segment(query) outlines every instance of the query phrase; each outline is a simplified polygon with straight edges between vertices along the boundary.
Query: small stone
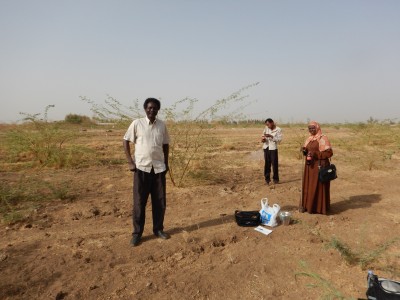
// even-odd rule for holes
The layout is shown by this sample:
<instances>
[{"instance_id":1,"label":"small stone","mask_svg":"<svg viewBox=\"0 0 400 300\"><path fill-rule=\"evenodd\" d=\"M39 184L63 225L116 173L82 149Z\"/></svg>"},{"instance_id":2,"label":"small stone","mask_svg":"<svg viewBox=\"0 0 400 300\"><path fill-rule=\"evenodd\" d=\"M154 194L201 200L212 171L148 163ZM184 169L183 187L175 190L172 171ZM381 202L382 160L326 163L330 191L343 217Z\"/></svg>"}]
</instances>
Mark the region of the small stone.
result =
<instances>
[{"instance_id":1,"label":"small stone","mask_svg":"<svg viewBox=\"0 0 400 300\"><path fill-rule=\"evenodd\" d=\"M78 245L76 246L81 246L83 244L84 240L84 238L80 237L82 238L79 238L76 244Z\"/></svg>"},{"instance_id":2,"label":"small stone","mask_svg":"<svg viewBox=\"0 0 400 300\"><path fill-rule=\"evenodd\" d=\"M184 258L183 253L179 252L175 254L174 253L174 258L178 261L182 260Z\"/></svg>"}]
</instances>

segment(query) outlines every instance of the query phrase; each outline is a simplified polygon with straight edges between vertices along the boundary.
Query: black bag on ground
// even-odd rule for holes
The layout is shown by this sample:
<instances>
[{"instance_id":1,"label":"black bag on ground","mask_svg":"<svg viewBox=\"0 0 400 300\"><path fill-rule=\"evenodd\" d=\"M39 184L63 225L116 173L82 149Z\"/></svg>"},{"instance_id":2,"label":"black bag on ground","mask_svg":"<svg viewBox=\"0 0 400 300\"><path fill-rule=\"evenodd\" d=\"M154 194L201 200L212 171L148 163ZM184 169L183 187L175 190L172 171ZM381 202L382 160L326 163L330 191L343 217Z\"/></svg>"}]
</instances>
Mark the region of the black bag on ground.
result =
<instances>
[{"instance_id":1,"label":"black bag on ground","mask_svg":"<svg viewBox=\"0 0 400 300\"><path fill-rule=\"evenodd\" d=\"M387 300L400 300L400 282L394 281L388 279L380 278L376 275L370 275L368 279L368 289L366 294L368 299Z\"/></svg>"},{"instance_id":2,"label":"black bag on ground","mask_svg":"<svg viewBox=\"0 0 400 300\"><path fill-rule=\"evenodd\" d=\"M256 226L260 225L260 213L257 211L240 211L236 210L235 213L235 217L236 223L240 226L249 227Z\"/></svg>"},{"instance_id":3,"label":"black bag on ground","mask_svg":"<svg viewBox=\"0 0 400 300\"><path fill-rule=\"evenodd\" d=\"M337 172L336 167L334 164L330 164L330 165L323 167L319 166L319 181L323 183L333 180L337 178Z\"/></svg>"}]
</instances>

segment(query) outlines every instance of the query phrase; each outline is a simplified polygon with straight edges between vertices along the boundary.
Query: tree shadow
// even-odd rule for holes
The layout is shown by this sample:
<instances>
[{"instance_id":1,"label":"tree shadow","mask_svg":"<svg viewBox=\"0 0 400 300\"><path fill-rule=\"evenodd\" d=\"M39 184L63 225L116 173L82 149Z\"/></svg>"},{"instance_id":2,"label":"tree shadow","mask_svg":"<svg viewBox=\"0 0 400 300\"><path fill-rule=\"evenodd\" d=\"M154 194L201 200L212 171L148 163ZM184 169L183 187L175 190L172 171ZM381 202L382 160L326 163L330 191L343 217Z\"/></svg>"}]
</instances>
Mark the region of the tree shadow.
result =
<instances>
[{"instance_id":1,"label":"tree shadow","mask_svg":"<svg viewBox=\"0 0 400 300\"><path fill-rule=\"evenodd\" d=\"M224 215L217 218L201 222L186 226L177 227L164 231L167 233L171 235L172 235L183 232L183 231L190 232L210 227L222 225L230 223L235 222L235 219L233 214L231 215ZM142 241L147 241L156 238L154 235L153 236L149 236L143 237Z\"/></svg>"},{"instance_id":2,"label":"tree shadow","mask_svg":"<svg viewBox=\"0 0 400 300\"><path fill-rule=\"evenodd\" d=\"M331 204L330 214L338 214L351 209L357 209L371 207L373 203L378 203L382 198L380 194L368 194L366 195L361 195L351 196L347 199L337 202Z\"/></svg>"}]
</instances>

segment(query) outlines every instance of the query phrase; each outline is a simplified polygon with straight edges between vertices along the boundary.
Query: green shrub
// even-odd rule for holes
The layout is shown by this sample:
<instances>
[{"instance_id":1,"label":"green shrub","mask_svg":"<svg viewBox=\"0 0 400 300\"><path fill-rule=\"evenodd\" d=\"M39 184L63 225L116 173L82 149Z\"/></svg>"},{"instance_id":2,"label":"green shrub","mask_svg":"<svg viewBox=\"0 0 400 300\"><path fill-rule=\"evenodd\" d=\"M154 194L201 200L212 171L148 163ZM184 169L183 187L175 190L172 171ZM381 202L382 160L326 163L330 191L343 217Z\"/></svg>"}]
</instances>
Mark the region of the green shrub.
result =
<instances>
[{"instance_id":1,"label":"green shrub","mask_svg":"<svg viewBox=\"0 0 400 300\"><path fill-rule=\"evenodd\" d=\"M91 124L92 122L92 120L87 116L76 114L70 114L66 115L64 120L66 123L75 124Z\"/></svg>"},{"instance_id":2,"label":"green shrub","mask_svg":"<svg viewBox=\"0 0 400 300\"><path fill-rule=\"evenodd\" d=\"M57 168L61 168L71 166L76 166L80 164L88 152L86 148L73 145L66 146L78 137L76 132L61 128L62 124L55 122L52 123L47 121L47 112L49 108L54 106L46 106L45 113L41 119L42 114L31 115L23 113L25 125L21 125L5 133L4 145L6 156L13 162L33 162L41 166L48 166Z\"/></svg>"}]
</instances>

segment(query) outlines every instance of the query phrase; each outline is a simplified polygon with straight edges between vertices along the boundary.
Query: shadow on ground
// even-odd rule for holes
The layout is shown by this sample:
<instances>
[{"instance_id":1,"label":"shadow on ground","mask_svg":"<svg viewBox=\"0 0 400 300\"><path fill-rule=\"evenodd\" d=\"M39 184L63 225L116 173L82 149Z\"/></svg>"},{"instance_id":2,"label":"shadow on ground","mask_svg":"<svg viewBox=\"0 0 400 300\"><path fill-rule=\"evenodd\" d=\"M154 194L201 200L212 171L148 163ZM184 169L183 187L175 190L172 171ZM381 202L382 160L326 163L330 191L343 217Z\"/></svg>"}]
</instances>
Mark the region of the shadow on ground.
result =
<instances>
[{"instance_id":1,"label":"shadow on ground","mask_svg":"<svg viewBox=\"0 0 400 300\"><path fill-rule=\"evenodd\" d=\"M225 215L218 218L217 218L201 222L183 227L180 227L174 228L168 231L168 233L172 234L181 233L179 232L185 231L189 232L206 228L225 224L235 222L234 216L232 215Z\"/></svg>"},{"instance_id":2,"label":"shadow on ground","mask_svg":"<svg viewBox=\"0 0 400 300\"><path fill-rule=\"evenodd\" d=\"M177 227L167 230L166 229L166 233L172 235L180 233L184 231L189 232L199 230L210 227L222 225L230 223L235 222L235 220L234 215L225 215L217 218L197 223L186 226ZM155 236L147 236L142 239L142 241L147 241L156 238Z\"/></svg>"},{"instance_id":3,"label":"shadow on ground","mask_svg":"<svg viewBox=\"0 0 400 300\"><path fill-rule=\"evenodd\" d=\"M331 214L338 214L343 212L347 210L356 209L358 209L370 207L374 204L379 202L382 198L380 194L367 194L365 195L361 195L351 196L347 199L337 202L331 204Z\"/></svg>"}]
</instances>

